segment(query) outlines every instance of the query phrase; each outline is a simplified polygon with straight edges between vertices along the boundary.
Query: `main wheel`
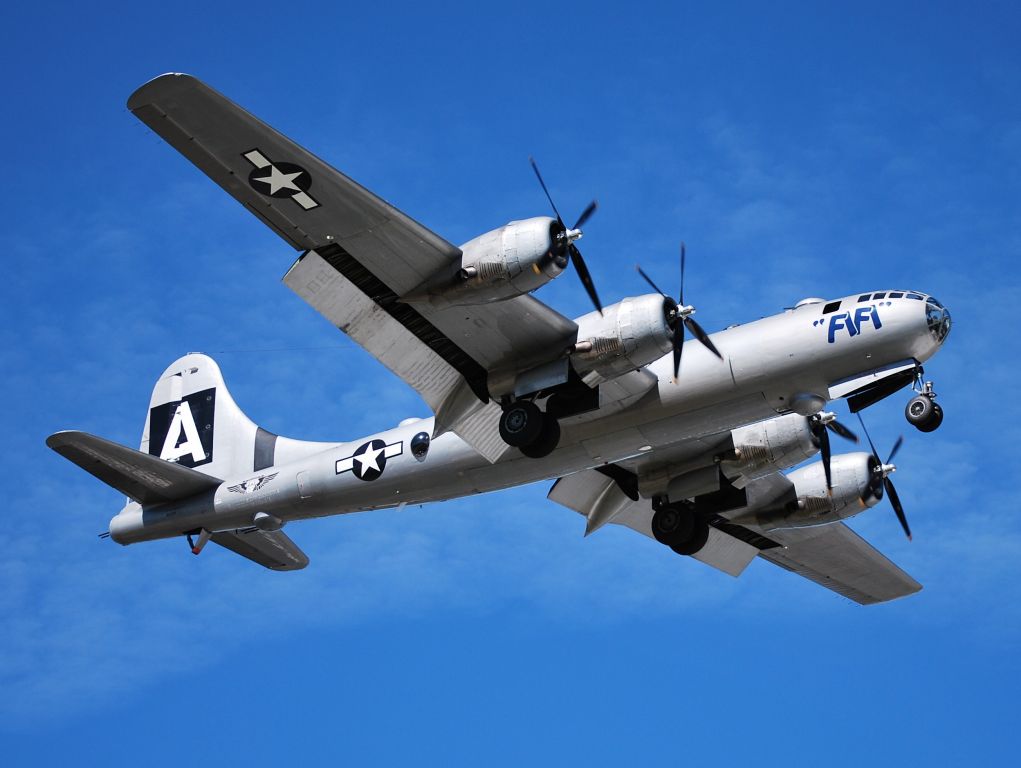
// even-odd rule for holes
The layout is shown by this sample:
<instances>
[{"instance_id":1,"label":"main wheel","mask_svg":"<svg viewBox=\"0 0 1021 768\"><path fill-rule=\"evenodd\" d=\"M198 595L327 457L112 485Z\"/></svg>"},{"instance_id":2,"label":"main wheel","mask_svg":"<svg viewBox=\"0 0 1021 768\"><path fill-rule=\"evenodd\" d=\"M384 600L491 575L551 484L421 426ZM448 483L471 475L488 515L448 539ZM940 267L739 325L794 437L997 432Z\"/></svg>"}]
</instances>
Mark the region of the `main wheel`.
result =
<instances>
[{"instance_id":1,"label":"main wheel","mask_svg":"<svg viewBox=\"0 0 1021 768\"><path fill-rule=\"evenodd\" d=\"M528 458L542 458L553 452L558 445L561 434L560 426L557 420L546 414L544 418L544 427L539 437L533 444L521 446L519 451Z\"/></svg>"},{"instance_id":2,"label":"main wheel","mask_svg":"<svg viewBox=\"0 0 1021 768\"><path fill-rule=\"evenodd\" d=\"M693 527L689 536L683 541L676 541L668 546L679 555L693 555L700 551L707 543L709 532L709 526L702 518L695 517Z\"/></svg>"},{"instance_id":3,"label":"main wheel","mask_svg":"<svg viewBox=\"0 0 1021 768\"><path fill-rule=\"evenodd\" d=\"M665 505L654 512L651 525L653 534L657 541L668 546L676 539L684 539L689 537L693 526L694 516L691 510L675 505Z\"/></svg>"},{"instance_id":4,"label":"main wheel","mask_svg":"<svg viewBox=\"0 0 1021 768\"><path fill-rule=\"evenodd\" d=\"M707 541L709 533L707 523L697 515L689 502L665 505L654 513L651 526L654 537L660 542L668 546L675 552L682 555L691 555L700 551Z\"/></svg>"},{"instance_id":5,"label":"main wheel","mask_svg":"<svg viewBox=\"0 0 1021 768\"><path fill-rule=\"evenodd\" d=\"M504 410L500 420L499 427L500 436L507 444L517 448L534 444L542 435L545 419L543 413L534 403L527 401L517 401Z\"/></svg>"},{"instance_id":6,"label":"main wheel","mask_svg":"<svg viewBox=\"0 0 1021 768\"><path fill-rule=\"evenodd\" d=\"M920 431L928 433L934 431L942 424L943 418L943 411L940 405L933 403L931 415L925 423L917 425L916 426Z\"/></svg>"},{"instance_id":7,"label":"main wheel","mask_svg":"<svg viewBox=\"0 0 1021 768\"><path fill-rule=\"evenodd\" d=\"M910 400L905 409L905 415L909 423L921 430L925 432L924 426L931 420L935 405L932 398L922 395L918 395Z\"/></svg>"}]
</instances>

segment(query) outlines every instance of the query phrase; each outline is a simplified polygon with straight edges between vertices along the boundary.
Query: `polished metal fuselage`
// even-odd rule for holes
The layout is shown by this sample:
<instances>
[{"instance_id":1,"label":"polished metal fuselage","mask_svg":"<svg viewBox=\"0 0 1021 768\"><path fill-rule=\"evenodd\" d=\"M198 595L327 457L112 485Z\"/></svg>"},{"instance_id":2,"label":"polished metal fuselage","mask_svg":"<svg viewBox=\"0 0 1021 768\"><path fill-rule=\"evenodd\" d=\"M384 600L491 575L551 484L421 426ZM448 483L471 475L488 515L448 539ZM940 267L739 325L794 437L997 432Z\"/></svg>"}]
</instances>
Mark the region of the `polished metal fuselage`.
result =
<instances>
[{"instance_id":1,"label":"polished metal fuselage","mask_svg":"<svg viewBox=\"0 0 1021 768\"><path fill-rule=\"evenodd\" d=\"M433 419L407 420L401 426L318 451L297 461L272 467L276 478L257 493L241 494L228 490L244 477L227 478L216 490L185 502L143 508L132 503L110 522L111 537L124 544L179 535L194 529L225 530L251 526L256 512L266 512L284 521L446 500L559 477L588 468L661 451L679 443L723 432L791 411L792 401L807 395L828 400L832 385L902 361L925 362L941 345L927 326L925 301L905 298L863 303L856 294L840 300L840 308L824 314L825 303L808 304L710 335L725 359L721 362L694 340L686 343L679 379L674 383L669 354L646 367L658 380L640 399L624 408L607 407L563 420L561 442L552 454L540 460L527 458L512 448L498 462L490 463L451 431L434 438L424 459L416 458L408 448L414 435L433 432ZM352 471L338 472L338 463L350 458L358 448L373 440L403 448L374 480L363 480Z\"/></svg>"}]
</instances>

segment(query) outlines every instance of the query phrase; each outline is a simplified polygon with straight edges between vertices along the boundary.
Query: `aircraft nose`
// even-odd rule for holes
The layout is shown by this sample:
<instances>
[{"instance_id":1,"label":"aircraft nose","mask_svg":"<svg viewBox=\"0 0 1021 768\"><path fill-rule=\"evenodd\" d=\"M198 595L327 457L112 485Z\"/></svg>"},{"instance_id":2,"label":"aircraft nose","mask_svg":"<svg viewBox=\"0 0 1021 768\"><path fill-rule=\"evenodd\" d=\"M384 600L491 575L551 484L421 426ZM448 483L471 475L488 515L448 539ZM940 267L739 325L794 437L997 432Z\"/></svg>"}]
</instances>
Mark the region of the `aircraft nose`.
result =
<instances>
[{"instance_id":1,"label":"aircraft nose","mask_svg":"<svg viewBox=\"0 0 1021 768\"><path fill-rule=\"evenodd\" d=\"M948 309L933 297L928 297L926 304L926 320L929 332L937 344L942 344L945 340L950 331L951 325L951 317Z\"/></svg>"}]
</instances>

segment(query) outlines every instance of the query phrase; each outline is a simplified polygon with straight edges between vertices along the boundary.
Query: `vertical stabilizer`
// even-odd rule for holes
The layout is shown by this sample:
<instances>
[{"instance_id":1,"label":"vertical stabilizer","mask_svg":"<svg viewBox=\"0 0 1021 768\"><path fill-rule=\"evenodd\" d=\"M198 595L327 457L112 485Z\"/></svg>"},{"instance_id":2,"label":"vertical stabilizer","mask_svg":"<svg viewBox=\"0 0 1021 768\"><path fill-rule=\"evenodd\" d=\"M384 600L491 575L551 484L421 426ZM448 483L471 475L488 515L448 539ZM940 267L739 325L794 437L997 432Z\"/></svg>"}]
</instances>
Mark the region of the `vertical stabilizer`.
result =
<instances>
[{"instance_id":1,"label":"vertical stabilizer","mask_svg":"<svg viewBox=\"0 0 1021 768\"><path fill-rule=\"evenodd\" d=\"M141 452L217 477L226 478L266 468L303 457L327 448L332 444L291 440L279 437L257 426L239 408L228 391L217 363L205 354L191 353L175 361L160 376L153 390L140 443Z\"/></svg>"}]
</instances>

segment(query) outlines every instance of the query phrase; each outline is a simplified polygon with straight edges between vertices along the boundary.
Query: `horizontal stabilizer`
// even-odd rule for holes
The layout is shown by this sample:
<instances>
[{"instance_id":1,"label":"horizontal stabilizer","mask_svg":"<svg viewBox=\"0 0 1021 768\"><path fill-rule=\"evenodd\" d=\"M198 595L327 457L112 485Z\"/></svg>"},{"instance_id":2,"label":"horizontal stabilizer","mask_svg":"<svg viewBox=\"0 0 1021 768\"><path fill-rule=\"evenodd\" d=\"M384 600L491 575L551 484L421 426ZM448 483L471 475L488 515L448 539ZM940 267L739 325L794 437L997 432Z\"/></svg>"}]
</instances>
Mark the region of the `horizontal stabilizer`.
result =
<instances>
[{"instance_id":1,"label":"horizontal stabilizer","mask_svg":"<svg viewBox=\"0 0 1021 768\"><path fill-rule=\"evenodd\" d=\"M143 505L154 504L183 499L218 486L222 480L203 473L80 431L62 431L49 436L45 442L50 448L107 484Z\"/></svg>"},{"instance_id":2,"label":"horizontal stabilizer","mask_svg":"<svg viewBox=\"0 0 1021 768\"><path fill-rule=\"evenodd\" d=\"M246 528L213 533L211 538L213 542L247 558L267 568L278 571L300 570L308 565L309 559L286 534L280 531L267 532L256 528Z\"/></svg>"}]
</instances>

